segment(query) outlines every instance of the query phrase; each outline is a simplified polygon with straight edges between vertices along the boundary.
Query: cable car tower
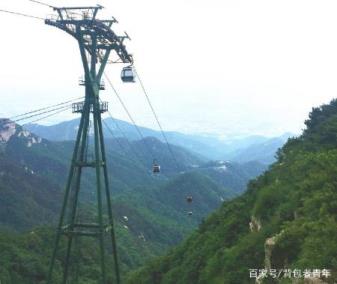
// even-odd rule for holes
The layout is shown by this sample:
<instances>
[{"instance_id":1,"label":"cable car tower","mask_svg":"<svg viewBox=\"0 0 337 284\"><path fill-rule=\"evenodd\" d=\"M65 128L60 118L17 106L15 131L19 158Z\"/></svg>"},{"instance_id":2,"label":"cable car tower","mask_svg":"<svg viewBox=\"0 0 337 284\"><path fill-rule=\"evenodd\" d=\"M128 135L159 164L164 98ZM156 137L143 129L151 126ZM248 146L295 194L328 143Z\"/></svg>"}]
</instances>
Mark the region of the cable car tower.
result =
<instances>
[{"instance_id":1,"label":"cable car tower","mask_svg":"<svg viewBox=\"0 0 337 284\"><path fill-rule=\"evenodd\" d=\"M101 114L108 110L107 102L100 102L99 93L102 88L102 76L107 63L125 63L132 66L133 59L126 49L124 43L125 39L129 39L128 35L118 36L111 28L113 24L117 22L114 18L107 20L98 19L97 14L103 7L98 5L91 7L73 7L53 8L55 15L45 20L46 24L60 29L71 35L78 43L84 70L84 79L80 82L85 88L85 101L73 104L73 113L80 113L81 117L65 191L64 200L57 229L55 243L51 260L47 283L54 284L53 272L60 247L61 238L66 238L66 248L62 284L70 283L69 268L72 264L71 257L74 239L85 236L98 238L101 273L99 283L108 284L105 261L105 239L108 235L111 240L114 263L114 271L116 283L120 283L120 278L116 247L116 243L107 168ZM95 171L97 201L97 216L95 215L95 222L80 222L78 216L78 206L81 187L81 177L84 167ZM86 156L86 147L89 139L88 132L90 119L92 122L94 133L93 137L94 151L94 156L92 160L88 160Z\"/></svg>"}]
</instances>

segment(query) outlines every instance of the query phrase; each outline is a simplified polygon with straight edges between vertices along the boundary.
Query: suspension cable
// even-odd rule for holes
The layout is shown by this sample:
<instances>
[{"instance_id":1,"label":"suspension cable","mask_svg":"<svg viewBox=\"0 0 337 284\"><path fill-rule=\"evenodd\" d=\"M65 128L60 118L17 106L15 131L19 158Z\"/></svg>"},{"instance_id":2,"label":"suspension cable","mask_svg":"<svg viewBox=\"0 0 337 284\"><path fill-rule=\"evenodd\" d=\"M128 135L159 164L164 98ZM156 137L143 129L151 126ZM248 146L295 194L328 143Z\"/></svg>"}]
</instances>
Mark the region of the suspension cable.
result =
<instances>
[{"instance_id":1,"label":"suspension cable","mask_svg":"<svg viewBox=\"0 0 337 284\"><path fill-rule=\"evenodd\" d=\"M45 114L52 113L50 112L57 111L62 109L66 109L71 107L71 104L69 104L64 106L63 106L51 109L52 110L49 110L41 112L31 115L19 118L19 119L14 120L12 121L17 122L29 119L30 118L31 118Z\"/></svg>"},{"instance_id":2,"label":"suspension cable","mask_svg":"<svg viewBox=\"0 0 337 284\"><path fill-rule=\"evenodd\" d=\"M14 15L26 17L35 19L42 20L44 21L45 19L41 17L31 15L23 13L12 11L8 10L0 9L0 12L6 13Z\"/></svg>"},{"instance_id":3,"label":"suspension cable","mask_svg":"<svg viewBox=\"0 0 337 284\"><path fill-rule=\"evenodd\" d=\"M40 5L49 7L50 8L54 8L56 7L52 6L51 5L40 1L32 0L27 0L29 1Z\"/></svg>"},{"instance_id":4,"label":"suspension cable","mask_svg":"<svg viewBox=\"0 0 337 284\"><path fill-rule=\"evenodd\" d=\"M127 137L127 136L123 130L121 128L114 117L112 115L110 111L108 110L107 112L109 116L113 122L115 126L119 131L122 135L125 140L129 143L130 149L131 147L131 143L130 143L128 138ZM104 102L101 99L99 100L102 102ZM112 135L113 136L112 132L110 132ZM108 124L106 123L105 123L106 125Z\"/></svg>"},{"instance_id":5,"label":"suspension cable","mask_svg":"<svg viewBox=\"0 0 337 284\"><path fill-rule=\"evenodd\" d=\"M126 134L122 129L116 120L112 115L110 111L108 110L107 112L110 118L113 122L115 126L119 131L122 135L128 145L130 149L133 153L136 159L144 168L148 168L147 167L137 152L134 147L129 140ZM117 138L113 133L113 132L106 122L103 119L103 122L112 136L112 137L116 139ZM146 156L142 149L141 151L144 157ZM100 101L102 102L101 98ZM118 138L117 140L119 141ZM121 145L120 142L119 144ZM121 148L122 150L122 147ZM126 151L125 152L126 154Z\"/></svg>"},{"instance_id":6,"label":"suspension cable","mask_svg":"<svg viewBox=\"0 0 337 284\"><path fill-rule=\"evenodd\" d=\"M53 113L48 112L51 113L47 115L32 121L27 122L21 125L23 126L33 123L37 122L50 117L58 114L71 108L69 107L71 106L67 106L65 107L64 107L55 112L50 111ZM15 122L17 122L16 120Z\"/></svg>"},{"instance_id":7,"label":"suspension cable","mask_svg":"<svg viewBox=\"0 0 337 284\"><path fill-rule=\"evenodd\" d=\"M139 74L135 68L134 69L134 70L139 81L141 87L146 98L148 104L151 110L160 129L162 135L165 141L169 151L175 163L177 169L179 172L180 167L178 162L175 156L171 146L168 141L167 137L160 122L157 114L146 90L142 80Z\"/></svg>"},{"instance_id":8,"label":"suspension cable","mask_svg":"<svg viewBox=\"0 0 337 284\"><path fill-rule=\"evenodd\" d=\"M105 120L102 120L103 123L105 127L108 131L112 138L116 141L119 146L120 150L121 149L125 156L127 156L127 149L123 146L122 145L122 144L118 138L108 124Z\"/></svg>"},{"instance_id":9,"label":"suspension cable","mask_svg":"<svg viewBox=\"0 0 337 284\"><path fill-rule=\"evenodd\" d=\"M70 100L53 105L45 107L35 110L31 111L21 114L8 118L11 119L12 121L12 119L16 120L18 118L28 115L38 112L50 109L51 108L52 108L60 106L71 103L72 102L76 100L82 99L84 97L77 97L79 98L74 98Z\"/></svg>"},{"instance_id":10,"label":"suspension cable","mask_svg":"<svg viewBox=\"0 0 337 284\"><path fill-rule=\"evenodd\" d=\"M118 130L122 133L123 137L128 145L130 150L134 155L135 159L145 168L147 168L147 167L138 154L134 147L129 140L126 135L124 131L122 131L122 130L115 119L111 116L111 113L109 113L110 118L111 118L115 125ZM103 122L105 126L108 130L112 137L117 141L125 155L125 157L127 153L127 149L123 146L121 144L117 137L114 134L112 130L107 123L103 120ZM144 153L142 153L145 157ZM142 150L140 151L142 152Z\"/></svg>"},{"instance_id":11,"label":"suspension cable","mask_svg":"<svg viewBox=\"0 0 337 284\"><path fill-rule=\"evenodd\" d=\"M115 135L112 130L107 123L104 120L102 121L104 125L114 140L116 141L120 148L123 152L126 157L127 155L127 150L122 144L120 141ZM141 160L137 154L137 153L127 138L125 138L130 148L130 149L134 154L134 156L136 159L144 168L144 169L148 168L145 165ZM146 171L147 174L147 171L145 170L143 171Z\"/></svg>"},{"instance_id":12,"label":"suspension cable","mask_svg":"<svg viewBox=\"0 0 337 284\"><path fill-rule=\"evenodd\" d=\"M108 112L109 116L112 120L116 127L122 135L124 139L125 138L128 142L129 140L126 135L125 133L121 128L113 116L111 114L109 110Z\"/></svg>"},{"instance_id":13,"label":"suspension cable","mask_svg":"<svg viewBox=\"0 0 337 284\"><path fill-rule=\"evenodd\" d=\"M141 131L137 125L135 121L131 115L125 104L115 88L114 87L111 81L108 76L104 73L104 75L107 81L110 86L121 104L123 108L127 114L132 123L139 135L146 149L149 153L151 156L153 160L155 160L154 157L153 153L151 149L147 143L145 138Z\"/></svg>"},{"instance_id":14,"label":"suspension cable","mask_svg":"<svg viewBox=\"0 0 337 284\"><path fill-rule=\"evenodd\" d=\"M118 139L115 135L112 130L104 120L102 120L103 123L105 127L108 131L112 138L115 139L120 148L124 153L125 154L126 154L126 150L122 145Z\"/></svg>"}]
</instances>

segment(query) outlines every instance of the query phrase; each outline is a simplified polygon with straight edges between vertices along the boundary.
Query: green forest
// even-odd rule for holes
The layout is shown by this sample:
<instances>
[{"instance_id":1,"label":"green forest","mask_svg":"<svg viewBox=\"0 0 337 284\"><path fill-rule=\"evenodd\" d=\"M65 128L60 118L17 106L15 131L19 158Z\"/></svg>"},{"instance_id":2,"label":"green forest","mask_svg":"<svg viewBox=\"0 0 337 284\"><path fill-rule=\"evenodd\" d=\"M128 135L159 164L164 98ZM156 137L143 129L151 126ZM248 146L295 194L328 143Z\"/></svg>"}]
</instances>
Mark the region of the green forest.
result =
<instances>
[{"instance_id":1,"label":"green forest","mask_svg":"<svg viewBox=\"0 0 337 284\"><path fill-rule=\"evenodd\" d=\"M337 23L337 2L312 0L260 1L100 1L24 0L0 2L0 23L2 39L0 63L0 284L337 284L337 105L336 90L337 64L335 30Z\"/></svg>"},{"instance_id":2,"label":"green forest","mask_svg":"<svg viewBox=\"0 0 337 284\"><path fill-rule=\"evenodd\" d=\"M337 153L337 99L328 104L313 109L305 123L306 128L300 137L291 139L277 152L277 161L263 174L249 183L247 191L241 196L226 202L217 211L212 214L181 244L162 257L154 260L139 270L130 274L127 283L229 283L233 284L254 283L256 279L250 277L250 269L293 269L303 270L325 269L331 271L331 276L320 278L327 283L336 283L337 279ZM264 283L294 283L282 273L278 279L268 274L260 280ZM304 281L303 277L294 280Z\"/></svg>"},{"instance_id":3,"label":"green forest","mask_svg":"<svg viewBox=\"0 0 337 284\"><path fill-rule=\"evenodd\" d=\"M321 278L327 283L335 283L337 276L337 196L336 192L337 180L337 99L328 104L313 109L306 122L306 128L301 136L290 139L277 153L277 160L265 173L250 181L246 191L237 197L227 189L227 200L219 208L204 219L219 203L218 194L225 190L201 171L187 173L168 180L159 180L147 185L137 186L135 191L130 183L126 195L121 191L114 200L117 222L118 249L125 283L232 283L254 283L255 279L249 274L253 269L299 270L303 271L316 269L331 271L331 276ZM39 144L31 148L23 147L24 141L14 137L12 143L2 149L0 175L1 228L0 239L0 278L2 283L15 284L45 283L55 231L48 223L54 223L59 210L62 194L55 173L61 175L68 167L57 162L62 160L61 154L72 148L66 143L60 148L45 140L49 148L47 159ZM84 239L78 242L73 257L74 283L95 283L100 271L96 241ZM197 215L190 219L186 214L187 208L183 197L190 192L192 187L195 198L202 204L192 206ZM268 274L260 280L264 283L292 283L282 273L278 279ZM63 257L61 252L58 258L54 281L58 283L62 274ZM23 157L28 156L29 165L17 164L10 158L19 154ZM58 168L53 176L31 174L32 167L37 173L49 171L49 167ZM89 199L84 199L85 211L93 210ZM122 222L124 214L129 216L130 222L126 224ZM113 267L112 257L108 257L108 266ZM109 284L114 282L113 275L109 272ZM53 158L53 151L59 155ZM43 167L38 167L43 159ZM118 182L125 184L126 180ZM192 231L197 224L197 229Z\"/></svg>"},{"instance_id":4,"label":"green forest","mask_svg":"<svg viewBox=\"0 0 337 284\"><path fill-rule=\"evenodd\" d=\"M245 166L232 164L225 175L217 175L217 164L210 164L198 156L180 147L172 146L173 151L180 160L182 167L189 169L183 173L177 173L168 155L165 144L156 139L148 138L147 143L165 165L162 174L155 177L146 169L151 166L145 156L137 160L129 159L130 151L122 152L114 139L107 139L108 150L109 170L113 198L112 203L114 212L120 265L123 279L129 271L139 267L152 258L163 254L171 247L179 243L211 212L220 206L223 199L231 198L244 190L245 185L251 177L255 176L260 171L250 163ZM0 245L2 250L0 277L1 283L45 283L55 236L55 230L63 199L63 190L69 166L69 159L74 145L74 141L60 141L54 142L42 139L16 124L16 133L5 143L0 144ZM100 270L97 240L92 239L76 240L78 247L74 249L72 273L78 275L72 280L81 283L96 283ZM82 217L92 218L96 213L94 182L92 172L88 172L83 179L83 189L80 201ZM57 258L57 267L53 280L57 283L62 274L65 245L63 238L62 248ZM107 242L106 249L108 267L112 267L111 249ZM145 145L140 141L134 141L132 147L140 152ZM194 203L189 206L186 202L186 196L193 192ZM199 168L191 168L189 164L200 164ZM0 131L6 131L6 127L0 124ZM113 281L111 268L108 281ZM193 209L193 216L186 214Z\"/></svg>"}]
</instances>

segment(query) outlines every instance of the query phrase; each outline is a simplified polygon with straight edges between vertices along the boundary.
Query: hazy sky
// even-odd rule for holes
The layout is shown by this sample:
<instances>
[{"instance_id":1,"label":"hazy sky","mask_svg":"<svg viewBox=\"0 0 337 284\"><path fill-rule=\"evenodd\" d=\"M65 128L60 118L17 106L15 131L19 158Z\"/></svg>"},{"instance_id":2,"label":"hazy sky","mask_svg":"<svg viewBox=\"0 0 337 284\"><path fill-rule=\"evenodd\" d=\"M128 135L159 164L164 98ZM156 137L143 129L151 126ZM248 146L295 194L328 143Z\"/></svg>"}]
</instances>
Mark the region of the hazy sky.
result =
<instances>
[{"instance_id":1,"label":"hazy sky","mask_svg":"<svg viewBox=\"0 0 337 284\"><path fill-rule=\"evenodd\" d=\"M114 15L119 21L118 30L128 32L132 39L128 44L129 50L134 54L137 67L165 129L189 132L206 132L224 135L254 134L277 135L286 131L299 132L303 127L303 123L312 107L328 102L337 95L337 1L284 0L280 1L268 0L227 1L223 0L173 0L85 1L71 1L49 0L54 6L100 4L106 7L101 16ZM59 102L82 95L84 90L77 85L78 77L83 73L79 52L75 40L68 35L39 21L0 13L1 50L0 55L0 116L9 116ZM121 84L119 77L121 64L108 67L108 74L138 123L150 127L156 127L139 85ZM53 12L46 7L40 6L25 0L1 0L0 8L14 10L43 17ZM101 94L103 98L111 102L110 111L118 118L128 118L109 89ZM75 117L69 112L44 122L50 123Z\"/></svg>"}]
</instances>

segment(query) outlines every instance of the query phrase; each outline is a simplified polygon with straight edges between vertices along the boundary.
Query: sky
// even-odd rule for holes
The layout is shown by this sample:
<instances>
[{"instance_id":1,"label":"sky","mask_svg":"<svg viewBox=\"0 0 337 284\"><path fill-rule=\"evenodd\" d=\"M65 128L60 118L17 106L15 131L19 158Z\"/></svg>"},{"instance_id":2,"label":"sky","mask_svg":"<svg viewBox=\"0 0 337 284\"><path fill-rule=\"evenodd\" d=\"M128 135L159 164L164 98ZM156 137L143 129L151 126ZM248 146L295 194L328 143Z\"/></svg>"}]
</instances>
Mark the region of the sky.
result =
<instances>
[{"instance_id":1,"label":"sky","mask_svg":"<svg viewBox=\"0 0 337 284\"><path fill-rule=\"evenodd\" d=\"M164 129L192 133L207 133L223 137L259 134L270 136L280 135L285 132L299 133L304 127L303 123L312 108L328 102L337 96L337 1L287 0L280 1L270 0L230 0L163 0L95 1L85 0L77 1L47 0L53 6L88 5L102 4L105 8L100 14L103 19L113 16L120 22L112 27L121 34L126 30L132 39L127 45L129 51L134 54L136 68L143 81ZM1 36L0 59L0 117L8 117L84 95L83 87L78 86L78 79L83 73L78 46L72 37L57 29L46 25L42 21L0 13L0 32ZM137 124L153 128L157 127L139 84L122 84L119 77L122 65L108 65L107 74L132 114ZM1 0L0 9L6 9L43 17L53 13L52 9L24 0ZM109 88L100 94L103 100L109 101L111 113L118 119L129 120ZM69 111L39 123L50 124L77 117Z\"/></svg>"}]
</instances>

